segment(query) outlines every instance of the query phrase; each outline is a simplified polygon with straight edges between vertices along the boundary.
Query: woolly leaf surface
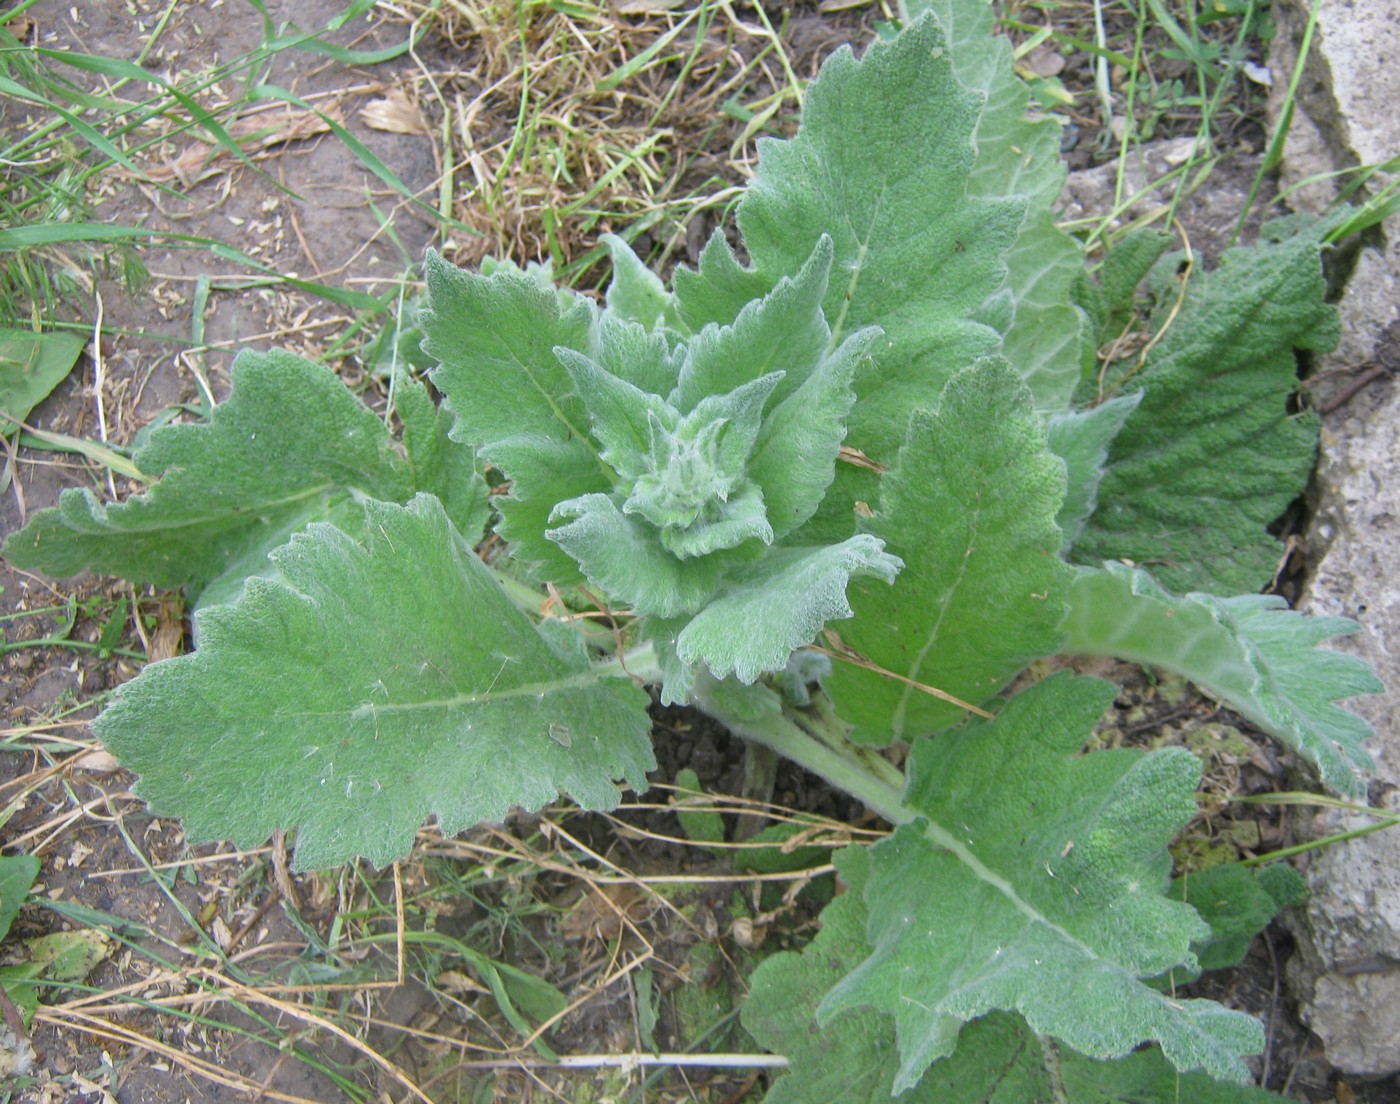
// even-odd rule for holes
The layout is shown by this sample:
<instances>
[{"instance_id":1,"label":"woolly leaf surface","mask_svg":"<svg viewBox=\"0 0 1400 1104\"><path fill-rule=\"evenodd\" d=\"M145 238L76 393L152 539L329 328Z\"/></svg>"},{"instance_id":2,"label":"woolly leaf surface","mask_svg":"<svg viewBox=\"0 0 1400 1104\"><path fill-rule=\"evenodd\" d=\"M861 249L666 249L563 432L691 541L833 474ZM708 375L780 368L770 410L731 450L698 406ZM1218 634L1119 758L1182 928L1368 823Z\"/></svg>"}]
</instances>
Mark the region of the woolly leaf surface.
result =
<instances>
[{"instance_id":1,"label":"woolly leaf surface","mask_svg":"<svg viewBox=\"0 0 1400 1104\"><path fill-rule=\"evenodd\" d=\"M869 1009L856 1009L828 1018L822 1027L813 1022L824 994L872 953L865 931L870 918L864 897L870 856L866 848L847 848L834 860L848 889L823 910L819 934L801 953L785 952L768 957L755 971L742 1015L744 1026L761 1045L788 1058L789 1064L764 1099L764 1104L947 1104L972 1100L988 1104L1042 1104L1053 1099L1068 1104L1229 1104L1281 1104L1282 1098L1255 1088L1215 1081L1201 1074L1179 1074L1156 1048L1144 1048L1112 1061L1091 1059L1033 1033L1018 1015L993 1012L966 1025L959 1034L955 1053L934 1063L913 1088L897 1094L892 1087L900 1066L892 1018Z\"/></svg>"},{"instance_id":2,"label":"woolly leaf surface","mask_svg":"<svg viewBox=\"0 0 1400 1104\"><path fill-rule=\"evenodd\" d=\"M865 898L872 955L823 998L819 1019L853 1008L872 1008L895 1018L900 1066L893 1087L900 1092L915 1086L931 1063L953 1053L963 1024L993 1011L1016 1011L1036 1030L1094 1058L1116 1058L1154 1041L1175 1067L1239 1081L1248 1076L1240 1055L1260 1050L1264 1036L1258 1022L1205 1000L1172 1000L1141 982L1178 965L1194 965L1190 945L1210 931L1190 907L1165 897L1171 866L1165 845L1195 813L1199 762L1183 748L1146 754L1127 749L1082 755L1085 738L1116 693L1112 684L1060 674L1026 690L1008 703L993 722L976 721L914 745L905 802L919 817L873 848Z\"/></svg>"},{"instance_id":3,"label":"woolly leaf surface","mask_svg":"<svg viewBox=\"0 0 1400 1104\"><path fill-rule=\"evenodd\" d=\"M1362 745L1372 730L1362 718L1334 703L1354 696L1383 692L1383 686L1362 658L1317 647L1325 640L1356 631L1356 623L1346 618L1310 617L1289 610L1281 597L1253 595L1222 599L1198 592L1177 598L1163 589L1145 571L1110 562L1101 569L1083 569L1076 578L1070 593L1070 612L1064 624L1066 653L1110 656L1176 671L1221 700L1316 765L1324 782L1342 794L1363 795L1364 776L1373 763Z\"/></svg>"},{"instance_id":4,"label":"woolly leaf surface","mask_svg":"<svg viewBox=\"0 0 1400 1104\"><path fill-rule=\"evenodd\" d=\"M1066 412L1052 416L1046 425L1050 449L1065 461L1067 472L1067 490L1056 521L1063 534L1065 549L1070 548L1097 506L1098 492L1108 455L1109 446L1141 399L1142 391L1118 397L1087 410Z\"/></svg>"},{"instance_id":5,"label":"woolly leaf surface","mask_svg":"<svg viewBox=\"0 0 1400 1104\"><path fill-rule=\"evenodd\" d=\"M425 386L416 379L400 380L395 396L395 407L402 423L402 438L416 493L433 493L465 542L472 547L481 540L491 515L486 484L473 449L452 439L451 433L455 420L449 411L437 406Z\"/></svg>"},{"instance_id":6,"label":"woolly leaf surface","mask_svg":"<svg viewBox=\"0 0 1400 1104\"><path fill-rule=\"evenodd\" d=\"M591 494L559 504L551 520L565 523L548 530L548 536L578 563L587 579L611 597L631 607L636 613L668 618L700 609L717 591L723 567L715 557L678 558L660 543L652 529L644 522L628 516L605 494Z\"/></svg>"},{"instance_id":7,"label":"woolly leaf surface","mask_svg":"<svg viewBox=\"0 0 1400 1104\"><path fill-rule=\"evenodd\" d=\"M1235 863L1225 863L1186 875L1172 882L1171 895L1192 905L1211 928L1211 935L1195 947L1200 968L1205 971L1233 967L1243 962L1254 938L1266 928L1283 908L1302 903L1307 898L1307 887L1302 875L1284 863L1277 863L1258 869ZM1195 980L1193 976L1173 970L1172 981L1177 985Z\"/></svg>"},{"instance_id":8,"label":"woolly leaf surface","mask_svg":"<svg viewBox=\"0 0 1400 1104\"><path fill-rule=\"evenodd\" d=\"M1074 573L1055 556L1062 540L1055 521L1064 487L1064 465L1046 447L1045 431L1024 382L1005 363L989 359L956 375L946 386L935 413L916 412L897 464L881 477L879 508L865 526L906 564L894 588L857 581L849 594L856 618L839 628L844 644L901 679L895 679L846 663L837 663L825 684L842 718L856 726L856 739L882 743L930 732L961 719L963 711L913 686L920 683L977 703L991 697L1029 661L1056 650L1067 588Z\"/></svg>"},{"instance_id":9,"label":"woolly leaf surface","mask_svg":"<svg viewBox=\"0 0 1400 1104\"><path fill-rule=\"evenodd\" d=\"M911 0L905 5L910 19L930 11L944 29L956 76L966 87L987 97L974 135L976 157L968 183L969 194L989 197L1024 195L1027 201L1026 217L1006 257L1007 277L994 296L1006 295L1012 314L1002 331L1001 352L1029 384L1038 409L1055 412L1067 409L1092 344L1086 317L1072 302L1072 291L1084 272L1083 249L1076 240L1056 227L1054 217L1066 172L1061 153L1061 126L1056 120L1032 112L1028 87L1014 74L1012 44L1003 36L993 35L993 8L981 0Z\"/></svg>"},{"instance_id":10,"label":"woolly leaf surface","mask_svg":"<svg viewBox=\"0 0 1400 1104\"><path fill-rule=\"evenodd\" d=\"M557 293L524 274L503 269L489 276L463 271L430 252L425 265L430 307L423 312L424 350L440 363L431 378L458 419L454 436L477 447L519 436L536 436L561 441L587 441L588 418L581 399L573 391L569 376L554 354L554 347L587 350L593 308L582 299L563 306Z\"/></svg>"},{"instance_id":11,"label":"woolly leaf surface","mask_svg":"<svg viewBox=\"0 0 1400 1104\"><path fill-rule=\"evenodd\" d=\"M832 337L823 308L834 249L829 235L821 234L792 278L784 276L762 297L746 304L729 325L709 324L688 341L686 355L671 402L682 412L689 412L707 397L731 392L761 376L774 372L784 372L784 383L777 397L779 402L797 388L825 355Z\"/></svg>"},{"instance_id":12,"label":"woolly leaf surface","mask_svg":"<svg viewBox=\"0 0 1400 1104\"><path fill-rule=\"evenodd\" d=\"M602 447L601 456L621 477L634 480L646 470L652 440L651 419L666 411L662 399L603 369L589 357L576 351L560 348L556 353L588 410L593 434Z\"/></svg>"},{"instance_id":13,"label":"woolly leaf surface","mask_svg":"<svg viewBox=\"0 0 1400 1104\"><path fill-rule=\"evenodd\" d=\"M680 632L676 651L688 665L704 661L718 679L733 673L743 682L752 683L760 674L784 669L792 652L813 639L825 623L852 615L846 596L848 581L859 576L886 584L893 583L901 561L883 551L883 542L863 533L833 547L776 549L749 567L731 573L723 592Z\"/></svg>"},{"instance_id":14,"label":"woolly leaf surface","mask_svg":"<svg viewBox=\"0 0 1400 1104\"><path fill-rule=\"evenodd\" d=\"M647 330L639 324L605 311L595 316L589 338L588 355L598 366L647 393L661 396L668 395L676 385L685 346L673 347L666 332Z\"/></svg>"},{"instance_id":15,"label":"woolly leaf surface","mask_svg":"<svg viewBox=\"0 0 1400 1104\"><path fill-rule=\"evenodd\" d=\"M834 257L824 307L836 341L867 325L879 325L886 335L877 359L878 370L861 376L847 444L886 464L902 444L910 410L930 401L953 372L996 345L998 333L973 318L1006 277L1002 256L1016 238L1025 210L1024 198L992 199L967 195L981 98L959 83L940 27L930 19L921 21L891 41L874 43L859 62L847 48L830 57L807 92L801 127L793 140L761 140L759 169L740 204L737 218L753 268L742 268L719 236L704 249L697 271L678 270L674 284L682 318L695 330L710 321L729 322L749 299L774 287L781 277L798 272L824 234L832 237Z\"/></svg>"},{"instance_id":16,"label":"woolly leaf surface","mask_svg":"<svg viewBox=\"0 0 1400 1104\"><path fill-rule=\"evenodd\" d=\"M870 352L879 342L879 331L871 328L855 333L830 354L823 357L798 388L783 396L781 387L764 422L746 467L747 473L763 490L768 518L777 541L804 524L816 513L835 478L839 451L846 434L846 421L856 397L854 384L858 371L870 369Z\"/></svg>"},{"instance_id":17,"label":"woolly leaf surface","mask_svg":"<svg viewBox=\"0 0 1400 1104\"><path fill-rule=\"evenodd\" d=\"M544 436L521 436L489 445L481 450L481 457L512 477L508 494L494 496L491 501L500 516L495 532L509 544L513 557L538 577L563 585L583 581L577 564L547 537L553 511L560 502L607 491L612 487L596 452L587 443L577 440L561 440Z\"/></svg>"},{"instance_id":18,"label":"woolly leaf surface","mask_svg":"<svg viewBox=\"0 0 1400 1104\"><path fill-rule=\"evenodd\" d=\"M624 239L612 234L604 234L601 240L608 247L612 262L612 278L606 294L606 302L610 312L616 316L639 324L650 332L664 326L676 327L677 323L674 298L657 275L648 268Z\"/></svg>"},{"instance_id":19,"label":"woolly leaf surface","mask_svg":"<svg viewBox=\"0 0 1400 1104\"><path fill-rule=\"evenodd\" d=\"M57 507L39 512L5 543L4 554L17 566L65 577L87 569L161 587L185 587L199 604L234 598L247 575L268 572L266 554L312 520L331 521L357 530L363 516L353 500L362 496L402 502L421 490L441 495L466 538L475 541L485 520L485 487L470 449L445 438L445 422L422 410L415 384L404 387L406 455L399 451L384 424L328 369L288 353L244 351L231 368L232 392L205 423L171 425L156 429L134 459L139 470L157 481L144 493L115 504L102 504L89 490L66 490Z\"/></svg>"},{"instance_id":20,"label":"woolly leaf surface","mask_svg":"<svg viewBox=\"0 0 1400 1104\"><path fill-rule=\"evenodd\" d=\"M580 654L556 647L514 606L489 571L457 537L436 499L420 495L406 507L369 501L363 544L330 525L313 525L272 555L279 574L274 580L252 579L238 602L200 611L198 652L148 666L93 726L115 754L142 777L138 789L159 815L180 815L191 840L232 837L242 846L256 846L276 828L297 829L296 861L302 870L335 865L362 854L380 866L406 854L422 821L433 815L448 835L484 819L500 819L514 806L536 808L565 792L586 807L609 808L617 801L616 777L642 789L652 763L645 697L626 680L599 678Z\"/></svg>"}]
</instances>

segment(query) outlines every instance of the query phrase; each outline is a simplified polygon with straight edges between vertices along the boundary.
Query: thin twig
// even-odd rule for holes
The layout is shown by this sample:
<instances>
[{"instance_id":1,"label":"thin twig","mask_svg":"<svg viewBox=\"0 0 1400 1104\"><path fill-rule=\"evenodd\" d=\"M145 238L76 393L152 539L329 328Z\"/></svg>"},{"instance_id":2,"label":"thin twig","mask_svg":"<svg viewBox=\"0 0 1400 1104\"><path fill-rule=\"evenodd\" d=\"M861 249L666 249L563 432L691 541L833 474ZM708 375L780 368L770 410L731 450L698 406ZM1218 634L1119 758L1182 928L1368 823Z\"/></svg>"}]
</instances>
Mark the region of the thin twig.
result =
<instances>
[{"instance_id":1,"label":"thin twig","mask_svg":"<svg viewBox=\"0 0 1400 1104\"><path fill-rule=\"evenodd\" d=\"M942 700L987 719L994 719L994 714L944 691L899 674L882 667L866 658L855 653L845 653L829 649L810 643L805 649L846 662L876 674L896 680L924 693Z\"/></svg>"},{"instance_id":2,"label":"thin twig","mask_svg":"<svg viewBox=\"0 0 1400 1104\"><path fill-rule=\"evenodd\" d=\"M109 444L109 436L103 392L106 380L106 363L101 346L101 342L104 316L104 302L100 291L94 291L95 307L95 318L93 326L92 357L94 368L94 395L101 442L105 445ZM116 499L117 495L112 470L109 466L105 472L109 491L112 499Z\"/></svg>"},{"instance_id":3,"label":"thin twig","mask_svg":"<svg viewBox=\"0 0 1400 1104\"><path fill-rule=\"evenodd\" d=\"M504 1059L463 1061L456 1068L481 1070L523 1068L553 1070L612 1068L627 1071L647 1067L736 1068L782 1069L788 1066L788 1059L781 1055L733 1053L702 1054L633 1052L620 1054L590 1054L561 1056L557 1062L540 1059Z\"/></svg>"}]
</instances>

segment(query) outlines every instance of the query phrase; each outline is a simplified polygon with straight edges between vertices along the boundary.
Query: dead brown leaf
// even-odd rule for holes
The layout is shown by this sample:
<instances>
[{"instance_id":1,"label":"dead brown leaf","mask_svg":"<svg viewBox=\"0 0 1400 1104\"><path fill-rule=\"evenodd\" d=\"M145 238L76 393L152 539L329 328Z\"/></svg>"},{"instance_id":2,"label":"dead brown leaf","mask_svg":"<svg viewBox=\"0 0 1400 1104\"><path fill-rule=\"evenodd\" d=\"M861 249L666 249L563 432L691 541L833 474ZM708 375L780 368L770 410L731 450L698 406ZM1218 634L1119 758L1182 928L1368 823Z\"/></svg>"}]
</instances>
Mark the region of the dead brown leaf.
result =
<instances>
[{"instance_id":1,"label":"dead brown leaf","mask_svg":"<svg viewBox=\"0 0 1400 1104\"><path fill-rule=\"evenodd\" d=\"M345 120L338 106L333 104L320 111L295 109L287 107L245 113L226 128L229 136L251 158L260 159L277 147L330 132L332 122L341 126ZM159 183L174 181L188 188L225 170L234 153L224 146L196 140L174 158L147 171L148 178Z\"/></svg>"},{"instance_id":2,"label":"dead brown leaf","mask_svg":"<svg viewBox=\"0 0 1400 1104\"><path fill-rule=\"evenodd\" d=\"M847 446L841 446L838 452L838 459L858 467L873 471L879 474L887 470L887 466L869 457L861 451Z\"/></svg>"},{"instance_id":3,"label":"dead brown leaf","mask_svg":"<svg viewBox=\"0 0 1400 1104\"><path fill-rule=\"evenodd\" d=\"M158 607L156 627L150 638L148 661L153 662L170 658L180 654L182 650L184 629L184 614L183 605L179 599L166 597L161 600Z\"/></svg>"},{"instance_id":4,"label":"dead brown leaf","mask_svg":"<svg viewBox=\"0 0 1400 1104\"><path fill-rule=\"evenodd\" d=\"M1065 68L1067 63L1065 57L1054 49L1043 44L1035 47L1019 61L1019 66L1034 77L1048 78L1059 75Z\"/></svg>"},{"instance_id":5,"label":"dead brown leaf","mask_svg":"<svg viewBox=\"0 0 1400 1104\"><path fill-rule=\"evenodd\" d=\"M100 774L110 773L120 768L118 761L103 747L99 745L88 750L78 755L71 760L68 765L70 769L80 770Z\"/></svg>"},{"instance_id":6,"label":"dead brown leaf","mask_svg":"<svg viewBox=\"0 0 1400 1104\"><path fill-rule=\"evenodd\" d=\"M386 96L369 101L360 112L361 121L369 128L385 132L424 136L431 135L431 128L417 101L405 88L397 87L389 91Z\"/></svg>"},{"instance_id":7,"label":"dead brown leaf","mask_svg":"<svg viewBox=\"0 0 1400 1104\"><path fill-rule=\"evenodd\" d=\"M566 940L593 938L607 941L618 937L627 924L640 922L651 912L650 903L639 889L633 885L611 883L602 885L590 885L585 894L566 916L561 926L561 932Z\"/></svg>"},{"instance_id":8,"label":"dead brown leaf","mask_svg":"<svg viewBox=\"0 0 1400 1104\"><path fill-rule=\"evenodd\" d=\"M455 970L446 970L438 974L434 980L435 986L444 992L455 995L461 995L477 993L485 994L490 992L487 988L461 971Z\"/></svg>"}]
</instances>

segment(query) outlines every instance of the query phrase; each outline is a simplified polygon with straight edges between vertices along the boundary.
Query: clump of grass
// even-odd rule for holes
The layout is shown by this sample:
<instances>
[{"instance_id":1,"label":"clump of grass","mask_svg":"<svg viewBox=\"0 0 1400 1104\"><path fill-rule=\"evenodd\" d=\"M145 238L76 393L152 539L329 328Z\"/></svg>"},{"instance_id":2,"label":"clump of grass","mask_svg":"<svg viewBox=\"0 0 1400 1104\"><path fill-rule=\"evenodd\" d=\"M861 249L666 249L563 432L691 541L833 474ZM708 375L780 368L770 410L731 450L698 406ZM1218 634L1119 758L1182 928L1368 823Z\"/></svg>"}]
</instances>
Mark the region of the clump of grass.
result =
<instances>
[{"instance_id":1,"label":"clump of grass","mask_svg":"<svg viewBox=\"0 0 1400 1104\"><path fill-rule=\"evenodd\" d=\"M1026 52L1034 46L1057 51L1066 64L1063 80L1071 93L1051 106L1073 126L1079 158L1117 164L1113 209L1085 229L1090 246L1111 230L1116 234L1143 224L1141 218L1128 227L1117 225L1121 215L1144 198L1131 192L1129 163L1143 144L1165 138L1192 138L1190 153L1161 180L1151 181L1147 190L1161 197L1148 220L1170 227L1185 199L1204 184L1221 156L1242 147L1259 153L1264 141L1265 60L1273 30L1265 0L1224 0L1206 5L1192 0L1086 0L1082 2L1033 2L1011 4L1002 21ZM1033 85L1046 79L1025 71Z\"/></svg>"},{"instance_id":2,"label":"clump of grass","mask_svg":"<svg viewBox=\"0 0 1400 1104\"><path fill-rule=\"evenodd\" d=\"M749 171L750 138L773 120L781 104L800 102L801 88L779 37L761 14L754 22L743 21L729 4L703 0L696 6L669 8L663 3L609 5L590 0L452 0L440 8L440 33L465 60L461 71L435 88L455 216L482 236L454 236L451 250L458 263L474 263L487 255L552 262L562 278L579 283L600 254L594 244L604 230L634 238L646 232L664 257L681 242L687 223L703 210L724 209Z\"/></svg>"},{"instance_id":3,"label":"clump of grass","mask_svg":"<svg viewBox=\"0 0 1400 1104\"><path fill-rule=\"evenodd\" d=\"M96 176L113 162L110 154L97 161L86 156L87 150L109 144L99 130L81 118L82 110L93 108L97 99L62 77L40 53L15 35L32 33L17 11L0 14L0 148L0 226L7 228L80 222L90 213L89 190ZM90 273L117 274L129 288L139 287L146 273L132 250L119 246L75 256L71 243L55 242L41 247L0 248L0 326L26 326L37 331L56 316L60 300L91 289Z\"/></svg>"}]
</instances>

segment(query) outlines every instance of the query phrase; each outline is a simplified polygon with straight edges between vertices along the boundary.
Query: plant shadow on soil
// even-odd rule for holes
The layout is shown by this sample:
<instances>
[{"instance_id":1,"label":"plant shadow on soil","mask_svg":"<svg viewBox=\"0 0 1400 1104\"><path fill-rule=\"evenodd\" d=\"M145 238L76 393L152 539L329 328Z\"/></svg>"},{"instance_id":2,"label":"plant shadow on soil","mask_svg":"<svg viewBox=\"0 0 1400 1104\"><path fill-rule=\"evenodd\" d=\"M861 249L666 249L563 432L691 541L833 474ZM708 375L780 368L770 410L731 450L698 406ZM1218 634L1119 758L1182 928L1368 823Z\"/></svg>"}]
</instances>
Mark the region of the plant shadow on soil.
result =
<instances>
[{"instance_id":1,"label":"plant shadow on soil","mask_svg":"<svg viewBox=\"0 0 1400 1104\"><path fill-rule=\"evenodd\" d=\"M9 615L0 665L0 797L9 813L5 844L44 858L38 894L16 923L13 941L87 924L100 911L114 940L92 974L42 998L69 1011L39 1020L33 1035L43 1067L16 1090L20 1101L218 1104L261 1090L268 1099L408 1098L399 1070L443 1100L593 1099L615 1089L636 1099L759 1100L763 1081L744 1070L642 1080L598 1072L586 1078L465 1068L461 1061L511 1051L523 1037L453 943L543 976L571 998L597 990L546 1037L559 1053L635 1051L643 1044L636 977L648 974L655 1044L676 1051L703 1038L705 1049L752 1049L735 1022L745 964L810 936L817 904L809 896L778 903L726 875L731 860L691 841L663 797L609 819L558 811L468 833L462 845L425 833L421 854L398 871L291 876L277 847L239 855L226 846L188 846L176 823L153 818L130 792L132 777L91 749L85 725L104 696L135 673L135 660L96 648L119 603L135 600L145 640L129 626L118 646L156 656L178 652L184 631L179 604L91 578L56 585L0 565L0 613ZM99 428L119 442L160 411L226 391L227 350L248 339L318 354L349 320L335 308L282 288L214 293L203 335L214 348L188 355L192 282L220 264L207 254L154 248L142 257L152 276L140 296L99 280L106 307L101 367L91 359L34 414L36 425L80 437ZM294 142L255 173L226 167L188 192L190 203L170 224L184 234L228 237L276 271L313 271L331 283L369 272L389 287L405 261L365 199L395 202L331 141ZM1162 686L1130 667L1113 672L1124 689L1103 738L1133 743L1185 742L1212 723L1238 732L1244 742L1204 754L1208 784L1235 795L1275 789L1287 773L1276 747L1183 686ZM1241 967L1204 978L1199 991L1260 1016L1269 1025L1268 1086L1306 1100L1400 1101L1395 1084L1340 1086L1279 987L1288 938L1270 928ZM655 709L656 783L669 784L687 767L714 796L743 792L744 747L699 713ZM199 9L199 27L176 16L164 33L165 62L187 68L252 48L261 30L250 13L231 4ZM1181 212L1190 240L1209 254L1227 237L1257 165L1254 153L1228 160ZM0 531L10 532L67 486L104 484L73 458L24 450L15 489L0 502ZM87 51L133 57L141 45L124 10L87 5L76 24L54 3L36 4L30 16ZM1220 803L1192 829L1191 840L1265 851L1291 842L1279 809L1246 805L1251 830ZM877 831L844 794L784 763L772 785L775 804ZM428 139L360 130L356 132L413 189L430 187L437 169ZM638 876L716 876L664 895L548 867L591 853ZM361 78L310 54L278 58L276 78L301 93L334 92ZM856 32L857 23L803 9L789 27L794 51L810 60ZM98 217L157 225L170 198L127 185L103 200ZM428 982L369 987L352 978L393 979L398 963L396 893L409 931L433 935L405 951ZM420 256L431 228L400 206L391 225L411 258ZM339 6L323 1L268 7L307 26L323 24ZM742 806L729 804L723 820L730 839L744 834ZM24 646L63 629L80 646ZM1073 157L1087 163L1093 138L1086 119ZM347 382L374 391L374 380L348 365ZM690 232L681 251L692 259L706 235ZM388 44L403 28L380 27L374 44ZM709 212L691 224L708 231L719 219ZM22 124L5 106L0 129Z\"/></svg>"}]
</instances>

